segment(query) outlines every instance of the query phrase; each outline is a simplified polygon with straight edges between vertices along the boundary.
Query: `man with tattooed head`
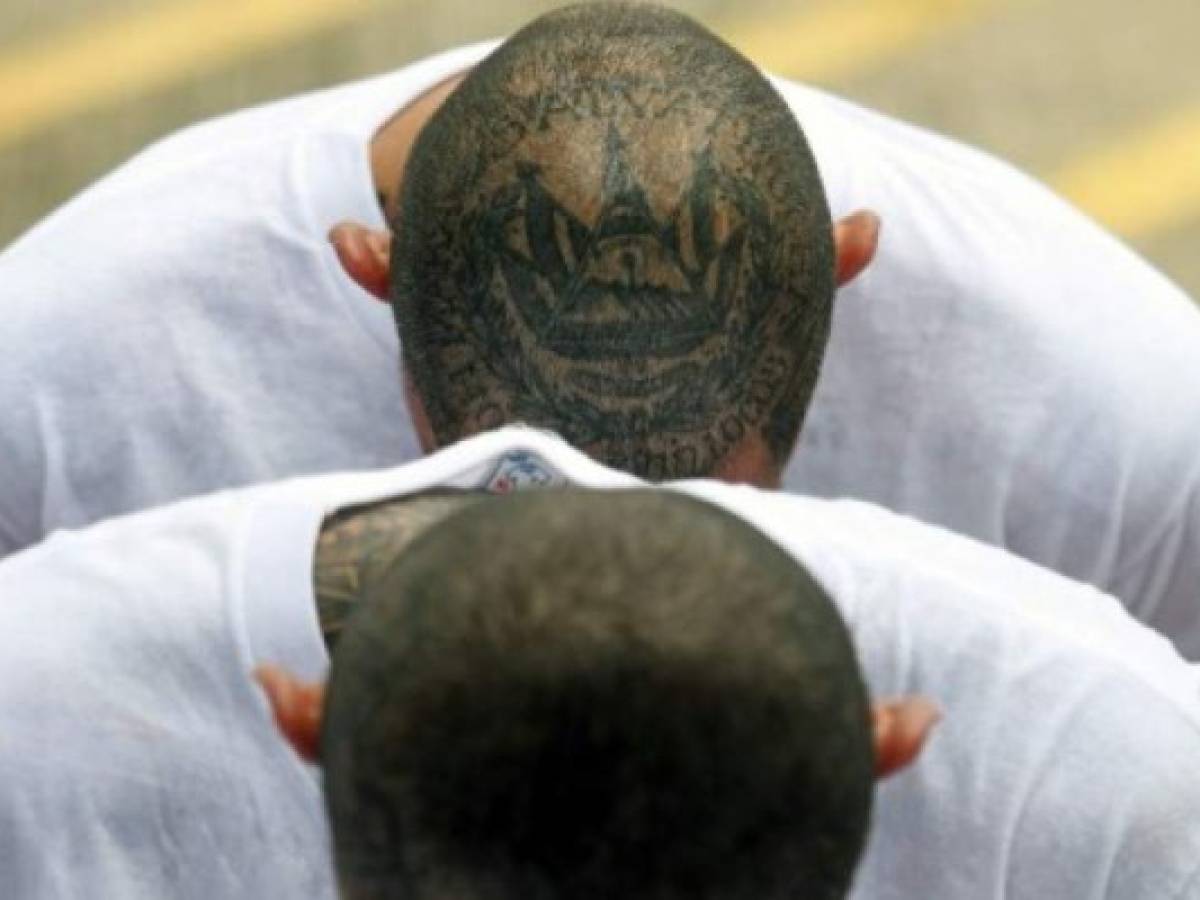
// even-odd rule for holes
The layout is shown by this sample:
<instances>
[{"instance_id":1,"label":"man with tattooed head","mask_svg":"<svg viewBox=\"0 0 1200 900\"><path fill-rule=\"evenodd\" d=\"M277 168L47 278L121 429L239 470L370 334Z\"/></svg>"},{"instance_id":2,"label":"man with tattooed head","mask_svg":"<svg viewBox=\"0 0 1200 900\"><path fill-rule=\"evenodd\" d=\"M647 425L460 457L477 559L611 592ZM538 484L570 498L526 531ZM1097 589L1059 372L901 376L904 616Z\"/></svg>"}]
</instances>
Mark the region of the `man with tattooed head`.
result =
<instances>
[{"instance_id":1,"label":"man with tattooed head","mask_svg":"<svg viewBox=\"0 0 1200 900\"><path fill-rule=\"evenodd\" d=\"M592 3L544 15L503 43L459 48L377 78L227 116L157 143L0 255L0 554L31 545L50 532L189 495L292 475L393 465L463 436L515 419L558 431L599 459L654 479L706 474L809 494L860 497L970 535L1121 596L1133 613L1200 657L1200 469L1200 383L1189 376L1200 353L1200 314L1174 286L1043 188L988 157L801 85L769 77L686 16L646 4Z\"/></svg>"},{"instance_id":2,"label":"man with tattooed head","mask_svg":"<svg viewBox=\"0 0 1200 900\"><path fill-rule=\"evenodd\" d=\"M680 15L650 6L588 5L544 17L515 35L469 74L433 115L413 147L394 213L390 291L414 384L429 427L425 443L438 445L515 419L551 428L596 457L651 479L717 474L776 486L795 442L827 342L834 285L834 252L827 205L813 158L791 111L759 71L716 37Z\"/></svg>"}]
</instances>

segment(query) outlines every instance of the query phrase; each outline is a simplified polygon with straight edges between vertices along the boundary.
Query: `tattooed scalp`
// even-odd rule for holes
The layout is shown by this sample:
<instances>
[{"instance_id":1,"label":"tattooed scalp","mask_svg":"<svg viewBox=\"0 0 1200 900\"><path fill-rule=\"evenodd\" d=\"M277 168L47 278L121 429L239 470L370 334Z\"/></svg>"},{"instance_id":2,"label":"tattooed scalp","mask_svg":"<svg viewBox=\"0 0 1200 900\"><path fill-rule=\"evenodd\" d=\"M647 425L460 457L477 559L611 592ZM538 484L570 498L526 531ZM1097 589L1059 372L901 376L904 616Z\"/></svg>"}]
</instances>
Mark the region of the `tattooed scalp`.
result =
<instances>
[{"instance_id":1,"label":"tattooed scalp","mask_svg":"<svg viewBox=\"0 0 1200 900\"><path fill-rule=\"evenodd\" d=\"M798 434L828 335L833 284L829 212L812 156L789 108L752 64L688 18L659 7L604 3L573 7L544 16L511 38L471 73L432 118L415 145L402 185L393 254L393 302L409 368L439 444L516 419L551 429L605 462L653 479L710 474L743 439L756 433L781 466Z\"/></svg>"}]
</instances>

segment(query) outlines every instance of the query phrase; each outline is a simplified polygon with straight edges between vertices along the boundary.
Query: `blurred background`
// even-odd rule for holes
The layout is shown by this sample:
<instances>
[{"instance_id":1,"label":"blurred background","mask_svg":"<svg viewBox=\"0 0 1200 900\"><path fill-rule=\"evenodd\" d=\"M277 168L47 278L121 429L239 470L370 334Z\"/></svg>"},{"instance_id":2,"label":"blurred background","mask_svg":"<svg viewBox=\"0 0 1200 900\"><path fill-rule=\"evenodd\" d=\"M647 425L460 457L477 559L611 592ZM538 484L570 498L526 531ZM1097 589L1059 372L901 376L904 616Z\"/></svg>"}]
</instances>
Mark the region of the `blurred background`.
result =
<instances>
[{"instance_id":1,"label":"blurred background","mask_svg":"<svg viewBox=\"0 0 1200 900\"><path fill-rule=\"evenodd\" d=\"M1200 74L1195 40L1200 33L1200 0L877 0L696 0L671 3L718 31L766 69L826 88L888 113L976 144L1032 172L1126 238L1196 297L1200 294L1200 155ZM562 3L516 0L4 0L0 5L0 249L65 199L151 141L187 123L254 103L391 69L433 51L510 31L533 16Z\"/></svg>"}]
</instances>

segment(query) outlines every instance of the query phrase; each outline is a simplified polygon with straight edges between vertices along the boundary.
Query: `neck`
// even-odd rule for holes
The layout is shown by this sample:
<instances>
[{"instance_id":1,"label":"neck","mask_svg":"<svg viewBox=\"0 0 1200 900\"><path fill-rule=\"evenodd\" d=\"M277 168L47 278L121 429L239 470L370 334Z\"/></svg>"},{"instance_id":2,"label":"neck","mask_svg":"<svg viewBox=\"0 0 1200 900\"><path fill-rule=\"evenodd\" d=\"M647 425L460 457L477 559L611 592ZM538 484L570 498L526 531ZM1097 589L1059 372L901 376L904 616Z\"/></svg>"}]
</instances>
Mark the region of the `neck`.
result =
<instances>
[{"instance_id":1,"label":"neck","mask_svg":"<svg viewBox=\"0 0 1200 900\"><path fill-rule=\"evenodd\" d=\"M395 216L399 186L413 145L421 130L444 101L458 87L466 73L459 73L435 85L396 114L377 131L370 144L370 161L375 189L387 220L391 222Z\"/></svg>"},{"instance_id":2,"label":"neck","mask_svg":"<svg viewBox=\"0 0 1200 900\"><path fill-rule=\"evenodd\" d=\"M402 556L414 539L453 513L482 499L482 495L462 492L438 491L414 496L387 500L334 513L324 520L316 549L314 564L314 582L318 615L327 648L332 651L349 617L369 596L374 585Z\"/></svg>"},{"instance_id":3,"label":"neck","mask_svg":"<svg viewBox=\"0 0 1200 900\"><path fill-rule=\"evenodd\" d=\"M777 490L781 486L782 474L780 467L761 436L755 432L750 434L732 449L713 471L712 477L721 481L738 484L747 484L764 489Z\"/></svg>"}]
</instances>

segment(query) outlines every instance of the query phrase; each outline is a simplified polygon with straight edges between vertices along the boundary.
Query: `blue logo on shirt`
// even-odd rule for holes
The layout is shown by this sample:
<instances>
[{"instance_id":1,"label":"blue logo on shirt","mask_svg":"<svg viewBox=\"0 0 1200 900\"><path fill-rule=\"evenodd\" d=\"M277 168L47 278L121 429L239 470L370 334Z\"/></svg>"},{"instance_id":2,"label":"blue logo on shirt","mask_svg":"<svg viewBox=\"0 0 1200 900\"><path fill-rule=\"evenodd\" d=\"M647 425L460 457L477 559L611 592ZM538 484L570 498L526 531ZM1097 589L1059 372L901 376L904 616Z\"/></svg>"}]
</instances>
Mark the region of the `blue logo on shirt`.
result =
<instances>
[{"instance_id":1,"label":"blue logo on shirt","mask_svg":"<svg viewBox=\"0 0 1200 900\"><path fill-rule=\"evenodd\" d=\"M565 483L565 478L538 456L530 451L508 451L501 458L485 485L487 491L498 494L507 494L519 490L560 486Z\"/></svg>"}]
</instances>

